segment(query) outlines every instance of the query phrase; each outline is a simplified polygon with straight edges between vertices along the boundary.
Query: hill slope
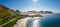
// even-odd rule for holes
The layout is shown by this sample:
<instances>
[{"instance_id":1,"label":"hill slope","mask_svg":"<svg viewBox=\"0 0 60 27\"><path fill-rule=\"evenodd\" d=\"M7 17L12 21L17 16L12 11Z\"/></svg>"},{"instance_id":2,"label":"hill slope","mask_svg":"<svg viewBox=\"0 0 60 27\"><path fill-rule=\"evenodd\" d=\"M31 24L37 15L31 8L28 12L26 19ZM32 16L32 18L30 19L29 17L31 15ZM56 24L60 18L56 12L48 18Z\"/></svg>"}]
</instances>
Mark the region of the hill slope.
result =
<instances>
[{"instance_id":1,"label":"hill slope","mask_svg":"<svg viewBox=\"0 0 60 27\"><path fill-rule=\"evenodd\" d=\"M14 17L15 17L16 13L15 15L14 11L11 10L3 5L0 4L0 25L6 22Z\"/></svg>"}]
</instances>

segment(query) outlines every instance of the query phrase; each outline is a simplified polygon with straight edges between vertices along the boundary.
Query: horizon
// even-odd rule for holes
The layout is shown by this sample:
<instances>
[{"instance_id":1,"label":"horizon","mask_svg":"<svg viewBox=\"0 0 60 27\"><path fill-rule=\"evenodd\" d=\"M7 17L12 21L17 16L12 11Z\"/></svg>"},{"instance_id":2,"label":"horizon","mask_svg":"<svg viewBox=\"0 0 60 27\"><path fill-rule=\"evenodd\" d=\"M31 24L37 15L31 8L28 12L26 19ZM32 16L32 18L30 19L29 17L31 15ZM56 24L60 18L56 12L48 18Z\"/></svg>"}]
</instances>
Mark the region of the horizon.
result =
<instances>
[{"instance_id":1,"label":"horizon","mask_svg":"<svg viewBox=\"0 0 60 27\"><path fill-rule=\"evenodd\" d=\"M60 13L59 10L60 12L60 0L0 0L0 4L2 4L9 8L13 10L26 11L33 11L31 10L36 11L52 11L58 13Z\"/></svg>"}]
</instances>

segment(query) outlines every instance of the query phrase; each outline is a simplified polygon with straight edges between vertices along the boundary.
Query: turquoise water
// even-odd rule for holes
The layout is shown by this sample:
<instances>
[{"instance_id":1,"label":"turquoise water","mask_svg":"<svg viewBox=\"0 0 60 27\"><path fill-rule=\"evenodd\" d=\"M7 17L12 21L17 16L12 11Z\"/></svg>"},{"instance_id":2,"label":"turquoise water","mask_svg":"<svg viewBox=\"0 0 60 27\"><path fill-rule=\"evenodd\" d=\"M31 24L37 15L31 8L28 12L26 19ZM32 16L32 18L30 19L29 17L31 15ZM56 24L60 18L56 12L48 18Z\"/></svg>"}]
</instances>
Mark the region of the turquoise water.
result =
<instances>
[{"instance_id":1,"label":"turquoise water","mask_svg":"<svg viewBox=\"0 0 60 27\"><path fill-rule=\"evenodd\" d=\"M60 13L57 13L53 14L47 15L43 17L41 17L43 18L39 20L39 26L37 27L60 27ZM28 27L31 27L35 24L31 23L35 20L31 19L29 20L28 21Z\"/></svg>"}]
</instances>

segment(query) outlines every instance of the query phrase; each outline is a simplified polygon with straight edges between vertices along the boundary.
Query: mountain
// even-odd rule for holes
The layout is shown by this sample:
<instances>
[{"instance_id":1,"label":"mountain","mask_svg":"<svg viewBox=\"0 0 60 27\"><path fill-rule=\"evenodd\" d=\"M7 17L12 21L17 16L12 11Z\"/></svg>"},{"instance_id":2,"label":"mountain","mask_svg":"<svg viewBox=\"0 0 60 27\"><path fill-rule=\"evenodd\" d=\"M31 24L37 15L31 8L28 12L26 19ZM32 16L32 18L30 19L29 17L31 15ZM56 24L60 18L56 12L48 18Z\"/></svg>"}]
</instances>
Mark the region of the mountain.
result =
<instances>
[{"instance_id":1,"label":"mountain","mask_svg":"<svg viewBox=\"0 0 60 27\"><path fill-rule=\"evenodd\" d=\"M1 4L0 5L0 25L9 20L13 18L14 16L15 18L15 14L16 15L14 11L5 6Z\"/></svg>"},{"instance_id":2,"label":"mountain","mask_svg":"<svg viewBox=\"0 0 60 27\"><path fill-rule=\"evenodd\" d=\"M50 13L54 13L51 11L39 11L39 13L45 14Z\"/></svg>"}]
</instances>

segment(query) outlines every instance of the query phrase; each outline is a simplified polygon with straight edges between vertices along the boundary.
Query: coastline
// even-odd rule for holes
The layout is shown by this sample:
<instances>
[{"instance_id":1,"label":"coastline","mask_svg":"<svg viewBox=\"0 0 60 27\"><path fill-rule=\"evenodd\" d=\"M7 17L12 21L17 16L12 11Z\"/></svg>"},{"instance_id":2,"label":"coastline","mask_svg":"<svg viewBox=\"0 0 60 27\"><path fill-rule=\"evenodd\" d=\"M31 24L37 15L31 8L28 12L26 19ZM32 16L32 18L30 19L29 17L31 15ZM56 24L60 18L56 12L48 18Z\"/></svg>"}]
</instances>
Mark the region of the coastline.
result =
<instances>
[{"instance_id":1,"label":"coastline","mask_svg":"<svg viewBox=\"0 0 60 27\"><path fill-rule=\"evenodd\" d=\"M35 19L40 19L40 17L25 17L27 18L23 18L17 21L17 23L13 26L16 27L23 27L21 26L26 27L27 27L27 21L30 19L37 20Z\"/></svg>"}]
</instances>

